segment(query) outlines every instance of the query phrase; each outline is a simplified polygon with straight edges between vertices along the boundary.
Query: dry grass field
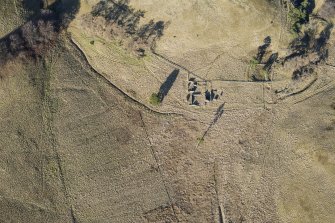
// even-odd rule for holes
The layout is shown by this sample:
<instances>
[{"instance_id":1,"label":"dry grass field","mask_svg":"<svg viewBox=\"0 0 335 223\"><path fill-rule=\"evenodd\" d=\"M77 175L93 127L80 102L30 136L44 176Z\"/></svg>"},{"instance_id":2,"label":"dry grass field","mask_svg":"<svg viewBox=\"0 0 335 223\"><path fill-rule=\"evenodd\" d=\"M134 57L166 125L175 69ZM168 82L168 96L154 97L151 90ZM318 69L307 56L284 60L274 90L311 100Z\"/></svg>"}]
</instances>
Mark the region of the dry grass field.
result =
<instances>
[{"instance_id":1,"label":"dry grass field","mask_svg":"<svg viewBox=\"0 0 335 223\"><path fill-rule=\"evenodd\" d=\"M163 36L158 42L156 52L161 55L169 61L150 53L143 59L139 59L125 50L126 46L113 38L107 33L108 29L100 18L91 25L86 19L92 7L99 1L82 2L83 8L71 25L70 30L73 40L83 51L94 68L108 77L115 84L144 103L148 103L148 98L159 86L169 73L171 73L177 64L188 69L185 73L181 73L182 78L187 79L187 73L191 71L201 78L208 80L247 80L247 74L250 60L267 36L271 36L272 40L271 50L279 50L284 40L284 33L281 37L280 15L273 16L275 8L264 1L247 2L243 1L193 1L186 3L178 3L174 1L131 1L130 5L138 9L144 9L146 13L142 23L152 18L170 22L165 31ZM184 81L174 84L177 96L173 93L169 94L175 96L173 100L183 104L186 97L180 101L180 92L185 90ZM125 71L120 76L114 75L121 70Z\"/></svg>"},{"instance_id":2,"label":"dry grass field","mask_svg":"<svg viewBox=\"0 0 335 223\"><path fill-rule=\"evenodd\" d=\"M154 52L146 49L146 55L142 57L135 54L128 45L108 33L108 28L101 18L90 22L90 13L97 0L81 0L79 11L67 31L63 31L53 46L42 56L34 58L20 56L12 58L0 67L0 222L108 222L125 223L140 222L163 223L167 222L268 223L330 223L335 221L335 89L334 33L328 34L328 57L312 67L314 72L295 79L280 62L273 67L275 77L269 81L254 81L249 77L253 69L250 61L267 36L271 36L271 44L266 55L277 52L281 58L290 53L286 45L292 37L284 26L286 16L279 5L260 0L192 0L188 1L136 0L129 1L133 8L146 10L143 25L151 19L169 21L163 36L157 41ZM204 88L222 91L219 99L202 106L190 106L187 101L189 78L207 81ZM159 105L149 104L151 94L158 92L176 69L179 72L163 101ZM316 1L315 12L325 10L323 1ZM0 25L4 34L11 32L9 26ZM10 28L15 29L25 20L19 20Z\"/></svg>"}]
</instances>

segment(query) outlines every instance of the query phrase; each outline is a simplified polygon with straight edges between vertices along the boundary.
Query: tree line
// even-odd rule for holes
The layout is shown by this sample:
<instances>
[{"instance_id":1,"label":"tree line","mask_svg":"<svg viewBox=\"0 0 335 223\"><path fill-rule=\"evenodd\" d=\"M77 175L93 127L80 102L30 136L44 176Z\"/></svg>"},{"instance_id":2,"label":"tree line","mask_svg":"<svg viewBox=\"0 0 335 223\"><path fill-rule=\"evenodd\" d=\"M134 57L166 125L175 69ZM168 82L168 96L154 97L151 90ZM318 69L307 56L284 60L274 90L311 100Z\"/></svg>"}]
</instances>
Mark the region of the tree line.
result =
<instances>
[{"instance_id":1,"label":"tree line","mask_svg":"<svg viewBox=\"0 0 335 223\"><path fill-rule=\"evenodd\" d=\"M165 28L167 24L163 21L158 21L156 22L152 19L147 23L140 26L140 20L145 16L145 11L141 10L137 10L130 6L129 5L129 0L118 0L120 1L112 0L105 1L101 1L93 8L92 13L93 17L99 16L103 17L108 22L112 25L116 26L124 32L127 36L140 43L144 43L152 46L156 40L163 36Z\"/></svg>"}]
</instances>

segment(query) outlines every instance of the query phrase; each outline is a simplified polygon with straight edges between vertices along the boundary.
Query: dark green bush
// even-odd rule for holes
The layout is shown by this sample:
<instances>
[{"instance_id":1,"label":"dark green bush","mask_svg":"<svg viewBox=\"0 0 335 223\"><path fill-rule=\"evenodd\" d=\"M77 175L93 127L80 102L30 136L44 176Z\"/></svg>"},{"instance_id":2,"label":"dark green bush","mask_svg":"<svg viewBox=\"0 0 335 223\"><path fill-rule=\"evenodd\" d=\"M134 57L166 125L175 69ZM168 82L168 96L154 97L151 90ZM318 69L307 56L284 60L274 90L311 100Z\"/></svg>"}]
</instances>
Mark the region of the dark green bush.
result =
<instances>
[{"instance_id":1,"label":"dark green bush","mask_svg":"<svg viewBox=\"0 0 335 223\"><path fill-rule=\"evenodd\" d=\"M301 30L303 23L304 25L307 21L308 23L309 16L307 11L310 3L309 2L308 0L305 0L301 2L299 6L295 7L292 3L292 7L290 10L288 14L291 26L291 30L292 34L299 34Z\"/></svg>"},{"instance_id":2,"label":"dark green bush","mask_svg":"<svg viewBox=\"0 0 335 223\"><path fill-rule=\"evenodd\" d=\"M159 105L161 103L161 99L159 95L160 94L154 93L153 93L150 98L149 100L150 104L155 105Z\"/></svg>"}]
</instances>

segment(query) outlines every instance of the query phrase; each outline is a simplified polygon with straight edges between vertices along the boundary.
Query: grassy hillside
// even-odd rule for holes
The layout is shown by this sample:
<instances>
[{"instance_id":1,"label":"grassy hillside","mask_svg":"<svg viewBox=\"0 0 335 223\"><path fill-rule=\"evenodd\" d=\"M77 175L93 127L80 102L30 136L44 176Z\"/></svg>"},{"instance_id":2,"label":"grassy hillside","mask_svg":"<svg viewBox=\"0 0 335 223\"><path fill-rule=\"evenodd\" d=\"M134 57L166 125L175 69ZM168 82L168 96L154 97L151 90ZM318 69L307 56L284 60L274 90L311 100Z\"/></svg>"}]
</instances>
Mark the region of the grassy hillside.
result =
<instances>
[{"instance_id":1,"label":"grassy hillside","mask_svg":"<svg viewBox=\"0 0 335 223\"><path fill-rule=\"evenodd\" d=\"M133 36L126 36L118 25L106 22L105 18L93 18L90 13L97 0L63 0L67 9L80 7L79 12L67 31L60 32L48 47L39 54L21 54L7 59L0 67L0 222L73 222L114 222L118 223L133 222L155 223L162 222L223 223L248 222L298 223L335 222L335 138L335 94L334 49L335 37L330 23L313 17L310 26L303 27L297 39L288 47L286 37L290 35L285 23L285 8L265 0L192 0L188 1L166 0L131 0L128 6L147 11L139 26L150 24L150 18L168 24L154 51L146 50L143 55L136 54ZM1 10L8 18L10 26L1 25L4 34L21 25L38 6L31 0L24 8L16 1L4 0ZM195 78L200 91L215 89L221 90L220 98L202 106L190 106L186 100L191 78ZM255 69L264 69L272 57L274 79L251 81L248 75ZM177 69L178 73L168 87L168 95L156 105L149 104L152 93L156 93L169 81L169 77ZM333 10L317 1L318 9L331 17ZM29 34L28 44L40 40L30 25ZM42 36L54 33L43 26L37 26ZM316 32L302 32L314 27ZM17 40L18 49L25 45Z\"/></svg>"},{"instance_id":2,"label":"grassy hillside","mask_svg":"<svg viewBox=\"0 0 335 223\"><path fill-rule=\"evenodd\" d=\"M23 0L4 0L1 2L0 9L0 37L4 36L9 33L11 32L23 24L24 24L27 19L38 12L40 8L40 1L38 0L31 0L27 1Z\"/></svg>"}]
</instances>

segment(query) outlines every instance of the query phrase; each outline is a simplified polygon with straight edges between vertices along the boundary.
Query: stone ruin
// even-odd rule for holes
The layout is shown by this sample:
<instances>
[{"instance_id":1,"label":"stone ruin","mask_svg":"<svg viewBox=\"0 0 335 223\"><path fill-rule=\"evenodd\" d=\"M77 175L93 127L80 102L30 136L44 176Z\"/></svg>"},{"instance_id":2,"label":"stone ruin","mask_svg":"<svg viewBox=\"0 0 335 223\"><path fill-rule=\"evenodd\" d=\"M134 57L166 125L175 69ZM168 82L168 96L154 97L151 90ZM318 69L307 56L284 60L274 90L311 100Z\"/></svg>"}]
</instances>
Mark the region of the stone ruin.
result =
<instances>
[{"instance_id":1,"label":"stone ruin","mask_svg":"<svg viewBox=\"0 0 335 223\"><path fill-rule=\"evenodd\" d=\"M196 78L190 78L188 81L188 91L187 100L190 106L203 106L208 104L219 99L223 92L219 94L217 89L212 89L212 88L208 86L208 81L204 80L200 81L196 80Z\"/></svg>"}]
</instances>

